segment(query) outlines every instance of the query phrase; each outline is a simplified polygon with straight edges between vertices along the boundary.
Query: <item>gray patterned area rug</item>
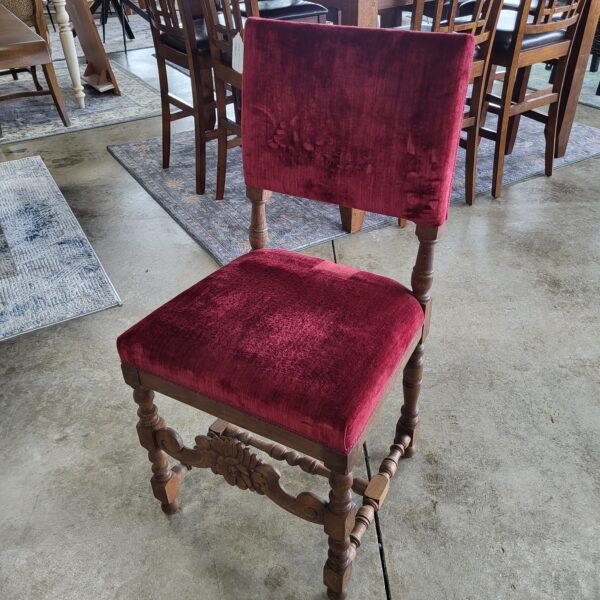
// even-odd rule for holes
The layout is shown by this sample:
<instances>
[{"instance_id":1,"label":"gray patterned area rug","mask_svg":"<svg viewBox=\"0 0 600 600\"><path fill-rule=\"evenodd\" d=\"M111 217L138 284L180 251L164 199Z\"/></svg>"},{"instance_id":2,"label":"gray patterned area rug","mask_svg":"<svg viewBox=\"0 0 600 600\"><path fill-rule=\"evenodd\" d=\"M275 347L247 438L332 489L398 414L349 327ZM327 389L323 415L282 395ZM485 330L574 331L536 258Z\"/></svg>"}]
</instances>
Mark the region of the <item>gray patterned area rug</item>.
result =
<instances>
[{"instance_id":1,"label":"gray patterned area rug","mask_svg":"<svg viewBox=\"0 0 600 600\"><path fill-rule=\"evenodd\" d=\"M131 28L135 38L132 40L126 38L127 46L127 50L133 50L153 47L153 42L149 23L139 15L133 14L128 17ZM119 52L125 49L121 24L119 20L113 15L108 18L105 29L105 41L103 41L104 46L107 53ZM58 29L56 25L57 32L53 30L52 25L48 21L48 27L50 35L50 41L52 53L55 61L64 57ZM102 41L103 33L98 12L95 16L96 25ZM83 52L76 36L75 37L75 44L77 52L80 57L84 56Z\"/></svg>"},{"instance_id":2,"label":"gray patterned area rug","mask_svg":"<svg viewBox=\"0 0 600 600\"><path fill-rule=\"evenodd\" d=\"M83 110L79 108L72 92L71 82L65 61L55 63L57 78L63 94L63 98L71 123L69 128L64 127L50 96L29 97L3 102L0 117L3 136L0 140L0 144L20 142L43 137L98 127L160 115L160 93L154 88L113 61L112 67L121 90L121 97L110 92L100 93L89 86L85 86L86 106ZM19 74L19 81L14 81L11 76L0 77L0 95L34 89L32 80L29 74ZM42 75L40 81L45 86Z\"/></svg>"},{"instance_id":3,"label":"gray patterned area rug","mask_svg":"<svg viewBox=\"0 0 600 600\"><path fill-rule=\"evenodd\" d=\"M216 142L209 142L207 149L207 187L205 196L195 195L193 132L186 132L173 136L171 166L167 171L161 168L161 142L159 138L109 147L109 151L164 209L202 246L221 264L225 264L249 250L247 231L250 220L250 203L246 199L239 148L229 152L225 200L215 201ZM347 234L341 229L338 206L274 194L267 207L270 247L298 250ZM543 126L523 118L516 146L512 154L506 157L504 182L508 185L544 173L544 149ZM556 168L600 153L600 130L576 123L573 128L566 158L555 160ZM493 144L484 139L480 145L477 190L481 194L490 190L493 159ZM464 203L464 152L460 150L457 164L452 199ZM391 224L395 219L368 214L365 223L365 229Z\"/></svg>"},{"instance_id":4,"label":"gray patterned area rug","mask_svg":"<svg viewBox=\"0 0 600 600\"><path fill-rule=\"evenodd\" d=\"M585 75L583 84L579 99L579 103L595 108L600 109L600 95L596 95L600 81L600 70L594 73L589 70L591 63L591 57ZM546 70L545 65L541 64L536 64L532 69L529 81L529 87L534 90L543 89L549 86L550 70Z\"/></svg>"},{"instance_id":5,"label":"gray patterned area rug","mask_svg":"<svg viewBox=\"0 0 600 600\"><path fill-rule=\"evenodd\" d=\"M40 157L36 156L0 163L0 341L8 338L122 304L120 299L74 215Z\"/></svg>"}]
</instances>

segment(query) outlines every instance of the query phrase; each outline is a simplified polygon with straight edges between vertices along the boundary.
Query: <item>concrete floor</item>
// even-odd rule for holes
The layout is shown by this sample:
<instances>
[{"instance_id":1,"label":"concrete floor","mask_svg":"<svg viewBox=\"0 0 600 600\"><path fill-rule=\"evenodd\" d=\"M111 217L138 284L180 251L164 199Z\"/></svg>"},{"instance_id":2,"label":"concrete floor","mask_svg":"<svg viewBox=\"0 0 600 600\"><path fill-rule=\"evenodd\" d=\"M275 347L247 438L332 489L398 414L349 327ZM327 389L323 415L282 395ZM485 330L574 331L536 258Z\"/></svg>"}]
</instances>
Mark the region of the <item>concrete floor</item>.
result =
<instances>
[{"instance_id":1,"label":"concrete floor","mask_svg":"<svg viewBox=\"0 0 600 600\"><path fill-rule=\"evenodd\" d=\"M475 206L453 205L444 237L437 252L434 319L426 350L426 368L421 407L423 422L419 453L401 466L380 519L390 597L395 600L600 599L600 445L597 438L600 427L600 234L600 157L506 188L502 200L480 197ZM216 269L216 265L107 153L106 145L160 135L160 122L157 118L2 147L3 160L41 154L77 216L123 300L125 305L16 338L0 345L0 596L1 600L274 599L323 599L321 575L327 544L320 527L294 519L263 498L236 490L208 472L195 471L183 486L181 513L167 518L149 491L150 466L135 436L135 406L121 376L114 342L118 334L158 305ZM335 241L338 262L408 281L416 246L412 231L389 227ZM383 600L387 597L375 530L370 530L355 564L350 598ZM392 390L369 441L372 468L376 469L392 436L401 396L399 386ZM168 399L157 399L162 415L189 440L206 429L213 419ZM149 80L155 79L149 52L131 52L130 67ZM315 483L293 469L282 469L291 490ZM578 119L600 127L600 112L581 107ZM311 249L311 254L332 258L331 243Z\"/></svg>"}]
</instances>

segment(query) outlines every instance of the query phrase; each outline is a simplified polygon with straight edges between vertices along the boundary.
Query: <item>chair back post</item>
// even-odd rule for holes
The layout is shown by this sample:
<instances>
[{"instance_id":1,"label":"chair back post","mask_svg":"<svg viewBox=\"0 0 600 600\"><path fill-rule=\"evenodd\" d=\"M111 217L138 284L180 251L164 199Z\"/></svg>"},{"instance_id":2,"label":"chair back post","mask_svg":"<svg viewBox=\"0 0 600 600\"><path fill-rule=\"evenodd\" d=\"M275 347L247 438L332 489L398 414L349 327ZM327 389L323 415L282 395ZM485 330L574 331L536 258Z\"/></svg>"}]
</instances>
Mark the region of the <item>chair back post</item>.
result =
<instances>
[{"instance_id":1,"label":"chair back post","mask_svg":"<svg viewBox=\"0 0 600 600\"><path fill-rule=\"evenodd\" d=\"M431 315L431 290L434 272L433 267L435 246L442 234L443 226L431 227L417 226L415 233L419 241L419 246L411 277L411 286L413 294L421 305L425 314L425 321L423 329L422 342L427 337L429 330Z\"/></svg>"},{"instance_id":2,"label":"chair back post","mask_svg":"<svg viewBox=\"0 0 600 600\"><path fill-rule=\"evenodd\" d=\"M246 196L251 202L251 222L249 230L249 240L252 250L264 249L267 245L268 239L268 229L266 217L266 203L270 198L272 194L270 191L251 187L246 187Z\"/></svg>"}]
</instances>

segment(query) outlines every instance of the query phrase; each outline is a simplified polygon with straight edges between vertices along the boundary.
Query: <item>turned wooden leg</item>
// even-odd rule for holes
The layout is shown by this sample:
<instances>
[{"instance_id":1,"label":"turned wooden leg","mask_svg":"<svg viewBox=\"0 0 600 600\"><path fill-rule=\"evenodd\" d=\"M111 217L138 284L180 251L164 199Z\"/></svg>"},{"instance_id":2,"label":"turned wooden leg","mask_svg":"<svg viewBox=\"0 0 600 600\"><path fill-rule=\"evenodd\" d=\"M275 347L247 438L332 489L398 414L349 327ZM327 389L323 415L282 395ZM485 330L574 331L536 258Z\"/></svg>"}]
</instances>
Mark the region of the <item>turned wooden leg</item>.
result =
<instances>
[{"instance_id":1,"label":"turned wooden leg","mask_svg":"<svg viewBox=\"0 0 600 600\"><path fill-rule=\"evenodd\" d=\"M140 443L148 452L149 459L152 464L153 475L151 479L151 484L154 495L161 503L162 510L167 514L174 514L179 508L178 496L180 487L180 482L188 470L180 464L171 470L167 454L157 447L154 436L154 431L165 427L164 421L158 414L157 407L153 404L154 395L153 391L143 387L134 388L133 396L135 401L139 406L138 412L139 420L137 427Z\"/></svg>"},{"instance_id":2,"label":"turned wooden leg","mask_svg":"<svg viewBox=\"0 0 600 600\"><path fill-rule=\"evenodd\" d=\"M324 530L329 537L328 541L329 545L328 558L324 568L323 582L327 587L327 592L329 600L343 600L347 598L347 590L351 574L355 550L349 537L355 522L356 507L352 500L351 488L353 481L353 474L344 475L332 471L329 480L331 488L324 523Z\"/></svg>"},{"instance_id":3,"label":"turned wooden leg","mask_svg":"<svg viewBox=\"0 0 600 600\"><path fill-rule=\"evenodd\" d=\"M416 443L418 438L419 426L418 399L422 381L423 363L423 355L424 349L422 341L416 348L404 369L403 374L403 387L404 403L401 409L401 416L397 424L396 431L395 442L400 439L402 435L409 435L411 438L411 442L404 454L404 458L408 458L414 455Z\"/></svg>"}]
</instances>

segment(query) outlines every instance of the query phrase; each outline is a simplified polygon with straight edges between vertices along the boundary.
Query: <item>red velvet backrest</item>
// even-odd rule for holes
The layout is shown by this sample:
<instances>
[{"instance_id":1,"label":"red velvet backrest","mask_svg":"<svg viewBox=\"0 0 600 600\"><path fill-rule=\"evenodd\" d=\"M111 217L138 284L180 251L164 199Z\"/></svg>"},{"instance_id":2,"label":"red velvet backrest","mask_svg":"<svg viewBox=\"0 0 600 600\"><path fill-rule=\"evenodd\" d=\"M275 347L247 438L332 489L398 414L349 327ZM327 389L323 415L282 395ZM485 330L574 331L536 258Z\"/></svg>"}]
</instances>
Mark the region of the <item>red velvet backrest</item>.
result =
<instances>
[{"instance_id":1,"label":"red velvet backrest","mask_svg":"<svg viewBox=\"0 0 600 600\"><path fill-rule=\"evenodd\" d=\"M248 186L405 218L424 226L439 226L446 220L454 168L475 41L471 35L415 32L286 22L263 19L249 19L245 27L242 119L244 176Z\"/></svg>"}]
</instances>

